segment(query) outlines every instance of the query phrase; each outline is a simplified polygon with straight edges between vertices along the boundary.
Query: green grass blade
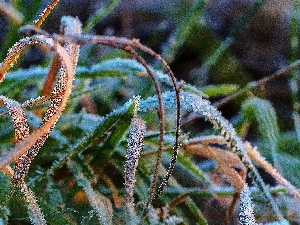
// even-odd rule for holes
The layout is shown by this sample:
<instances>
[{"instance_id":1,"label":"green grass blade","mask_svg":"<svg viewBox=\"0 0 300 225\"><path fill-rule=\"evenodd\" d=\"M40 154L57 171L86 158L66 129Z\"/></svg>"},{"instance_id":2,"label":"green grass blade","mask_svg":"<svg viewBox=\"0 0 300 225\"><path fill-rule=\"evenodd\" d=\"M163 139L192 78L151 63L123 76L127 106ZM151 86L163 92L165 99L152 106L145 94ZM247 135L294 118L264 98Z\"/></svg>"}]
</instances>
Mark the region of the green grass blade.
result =
<instances>
[{"instance_id":1,"label":"green grass blade","mask_svg":"<svg viewBox=\"0 0 300 225\"><path fill-rule=\"evenodd\" d=\"M91 134L84 138L80 141L74 146L68 150L68 153L55 162L52 167L47 173L52 174L56 170L66 164L66 162L84 151L90 147L95 143L99 144L101 141L105 140L106 146L107 147L104 155L111 155L116 150L113 148L107 148L113 146L118 145L111 142L115 141L120 142L124 134L128 130L122 131L118 129L124 128L128 119L128 125L127 129L129 128L130 122L133 116L134 112L135 102L130 101L121 108L112 112L104 118ZM100 153L94 153L96 158L99 156L103 156L103 153L99 152ZM119 128L117 126L120 121L121 125ZM111 137L109 136L114 135Z\"/></svg>"},{"instance_id":2,"label":"green grass blade","mask_svg":"<svg viewBox=\"0 0 300 225\"><path fill-rule=\"evenodd\" d=\"M85 192L91 206L95 211L98 217L100 224L108 224L106 225L112 224L112 220L113 212L112 205L109 199L93 189L91 182L85 177L82 171L81 165L72 160L70 160L66 163L74 175L77 182L80 187L82 187Z\"/></svg>"},{"instance_id":3,"label":"green grass blade","mask_svg":"<svg viewBox=\"0 0 300 225\"><path fill-rule=\"evenodd\" d=\"M231 94L239 89L239 86L235 84L221 84L219 85L212 85L201 87L201 91L203 91L203 93L210 97L217 97L219 96Z\"/></svg>"},{"instance_id":4,"label":"green grass blade","mask_svg":"<svg viewBox=\"0 0 300 225\"><path fill-rule=\"evenodd\" d=\"M256 120L257 122L259 131L270 150L275 168L281 168L277 158L277 145L278 139L280 134L275 110L269 101L262 99L254 97L244 102L242 106L242 110L243 116L245 120Z\"/></svg>"},{"instance_id":5,"label":"green grass blade","mask_svg":"<svg viewBox=\"0 0 300 225\"><path fill-rule=\"evenodd\" d=\"M196 4L186 16L183 21L182 23L171 38L171 39L166 47L165 45L162 55L165 60L169 63L173 61L175 57L176 54L190 36L195 31L194 27L197 22L198 24L199 17L203 10L206 4L206 0L199 0Z\"/></svg>"},{"instance_id":6,"label":"green grass blade","mask_svg":"<svg viewBox=\"0 0 300 225\"><path fill-rule=\"evenodd\" d=\"M111 2L104 7L100 9L97 13L92 16L84 27L83 30L83 32L88 32L100 21L106 16L117 6L118 6L121 1L122 0L112 0Z\"/></svg>"}]
</instances>

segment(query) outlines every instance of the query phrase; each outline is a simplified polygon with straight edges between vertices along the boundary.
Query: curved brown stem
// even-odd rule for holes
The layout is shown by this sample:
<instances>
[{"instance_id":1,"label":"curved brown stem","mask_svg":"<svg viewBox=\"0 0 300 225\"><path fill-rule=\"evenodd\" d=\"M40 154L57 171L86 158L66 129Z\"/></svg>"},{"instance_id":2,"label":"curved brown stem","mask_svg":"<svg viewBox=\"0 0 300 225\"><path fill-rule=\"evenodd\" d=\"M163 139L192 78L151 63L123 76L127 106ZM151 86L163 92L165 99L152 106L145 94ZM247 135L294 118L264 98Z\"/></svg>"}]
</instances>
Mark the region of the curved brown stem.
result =
<instances>
[{"instance_id":1,"label":"curved brown stem","mask_svg":"<svg viewBox=\"0 0 300 225\"><path fill-rule=\"evenodd\" d=\"M155 76L151 70L148 66L146 62L132 47L126 45L125 50L127 51L141 63L144 67L151 78L154 84L156 91L158 99L158 106L159 104L158 113L159 121L160 125L159 142L159 148L158 150L156 164L153 179L151 184L149 196L147 206L149 206L153 200L157 182L158 178L159 168L161 163L162 153L163 151L165 126L164 117L164 109L161 90L157 80Z\"/></svg>"}]
</instances>

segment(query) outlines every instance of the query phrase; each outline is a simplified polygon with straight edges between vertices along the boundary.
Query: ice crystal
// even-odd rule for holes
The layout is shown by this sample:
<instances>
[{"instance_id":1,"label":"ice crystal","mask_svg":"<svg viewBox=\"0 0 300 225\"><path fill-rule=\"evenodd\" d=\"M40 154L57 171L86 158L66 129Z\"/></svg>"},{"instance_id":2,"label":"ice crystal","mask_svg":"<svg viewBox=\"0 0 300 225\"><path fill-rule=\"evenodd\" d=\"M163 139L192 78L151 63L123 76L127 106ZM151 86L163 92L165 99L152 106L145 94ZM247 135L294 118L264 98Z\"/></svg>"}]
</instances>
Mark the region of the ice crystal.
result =
<instances>
[{"instance_id":1,"label":"ice crystal","mask_svg":"<svg viewBox=\"0 0 300 225\"><path fill-rule=\"evenodd\" d=\"M256 221L255 220L253 206L252 201L250 195L250 191L248 185L245 185L240 194L240 209L239 218L240 224L245 225L257 225Z\"/></svg>"},{"instance_id":2,"label":"ice crystal","mask_svg":"<svg viewBox=\"0 0 300 225\"><path fill-rule=\"evenodd\" d=\"M7 108L8 108L9 114L12 118L14 124L15 136L15 141L18 142L29 135L29 128L25 114L19 103L13 100L11 100L3 96L0 96L0 99L5 103Z\"/></svg>"},{"instance_id":3,"label":"ice crystal","mask_svg":"<svg viewBox=\"0 0 300 225\"><path fill-rule=\"evenodd\" d=\"M135 179L135 175L138 164L138 160L143 147L144 141L144 135L146 130L146 126L144 121L141 119L135 116L131 121L131 125L129 131L128 143L127 145L125 165L125 181L126 197L126 201L127 209L132 212L134 211L134 201L133 194L134 196L134 191L133 191L136 180Z\"/></svg>"}]
</instances>

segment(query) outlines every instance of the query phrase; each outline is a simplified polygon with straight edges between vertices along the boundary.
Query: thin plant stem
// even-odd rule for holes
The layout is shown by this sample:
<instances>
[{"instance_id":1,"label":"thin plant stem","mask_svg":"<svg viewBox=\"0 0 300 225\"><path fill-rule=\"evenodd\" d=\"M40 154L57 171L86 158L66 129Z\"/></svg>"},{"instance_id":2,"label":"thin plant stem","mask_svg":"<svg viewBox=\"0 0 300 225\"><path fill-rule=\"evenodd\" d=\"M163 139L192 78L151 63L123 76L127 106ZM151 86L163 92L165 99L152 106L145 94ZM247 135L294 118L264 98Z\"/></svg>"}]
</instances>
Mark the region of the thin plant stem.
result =
<instances>
[{"instance_id":1,"label":"thin plant stem","mask_svg":"<svg viewBox=\"0 0 300 225\"><path fill-rule=\"evenodd\" d=\"M147 205L149 206L154 198L154 194L158 177L159 168L161 163L161 159L163 150L164 140L164 129L165 125L164 118L164 110L163 103L161 95L161 91L158 83L155 76L148 66L144 59L139 55L130 47L126 47L127 52L128 51L144 66L147 72L150 76L154 84L157 93L159 106L158 109L158 114L160 126L159 143L159 145L157 157L155 169L150 189L148 201Z\"/></svg>"},{"instance_id":2,"label":"thin plant stem","mask_svg":"<svg viewBox=\"0 0 300 225\"><path fill-rule=\"evenodd\" d=\"M261 79L257 81L250 82L244 87L240 89L231 95L228 96L213 104L217 107L220 108L224 106L224 105L242 95L245 93L255 89L275 79L277 79L285 75L288 75L292 70L300 68L300 60L296 60L296 61L285 67L268 76Z\"/></svg>"},{"instance_id":3,"label":"thin plant stem","mask_svg":"<svg viewBox=\"0 0 300 225\"><path fill-rule=\"evenodd\" d=\"M198 0L195 5L190 11L183 21L182 22L182 23L171 38L170 38L169 42L164 48L162 55L167 62L170 63L174 60L175 56L178 51L183 45L191 35L193 31L193 27L198 21L199 16L202 12L205 6L207 1L205 0Z\"/></svg>"},{"instance_id":4,"label":"thin plant stem","mask_svg":"<svg viewBox=\"0 0 300 225\"><path fill-rule=\"evenodd\" d=\"M39 18L34 22L34 26L38 28L40 27L45 20L55 7L59 1L60 0L54 0L51 2L52 3L48 5L39 16Z\"/></svg>"},{"instance_id":5,"label":"thin plant stem","mask_svg":"<svg viewBox=\"0 0 300 225\"><path fill-rule=\"evenodd\" d=\"M100 8L100 10L94 15L89 20L82 30L85 32L85 33L90 31L97 23L98 22L110 13L114 8L118 6L121 1L122 0L112 0L111 2L104 7Z\"/></svg>"}]
</instances>

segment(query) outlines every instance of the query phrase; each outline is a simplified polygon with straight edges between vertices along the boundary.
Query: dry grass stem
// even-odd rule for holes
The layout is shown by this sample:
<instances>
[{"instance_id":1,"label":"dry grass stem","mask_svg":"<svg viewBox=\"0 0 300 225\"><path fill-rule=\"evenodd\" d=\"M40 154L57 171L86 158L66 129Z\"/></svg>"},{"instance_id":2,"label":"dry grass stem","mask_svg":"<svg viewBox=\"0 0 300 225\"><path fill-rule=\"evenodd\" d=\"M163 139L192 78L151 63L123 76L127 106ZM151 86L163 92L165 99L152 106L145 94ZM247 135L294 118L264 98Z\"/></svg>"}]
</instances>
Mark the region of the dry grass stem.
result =
<instances>
[{"instance_id":1,"label":"dry grass stem","mask_svg":"<svg viewBox=\"0 0 300 225\"><path fill-rule=\"evenodd\" d=\"M251 146L250 143L246 142L245 145L245 147L250 158L255 162L262 168L267 172L281 184L286 187L291 194L293 194L294 197L300 198L300 194L298 189L295 187L288 181L268 162L264 159L257 150L257 149Z\"/></svg>"},{"instance_id":2,"label":"dry grass stem","mask_svg":"<svg viewBox=\"0 0 300 225\"><path fill-rule=\"evenodd\" d=\"M34 26L38 28L40 27L45 20L55 7L59 1L60 0L53 0L43 11L39 16L39 18L34 22Z\"/></svg>"},{"instance_id":3,"label":"dry grass stem","mask_svg":"<svg viewBox=\"0 0 300 225\"><path fill-rule=\"evenodd\" d=\"M231 152L207 145L202 142L195 143L195 140L192 140L191 143L187 143L183 146L184 150L191 154L215 160L220 170L226 177L230 182L238 193L244 188L247 171L245 167L242 162L237 155Z\"/></svg>"}]
</instances>

